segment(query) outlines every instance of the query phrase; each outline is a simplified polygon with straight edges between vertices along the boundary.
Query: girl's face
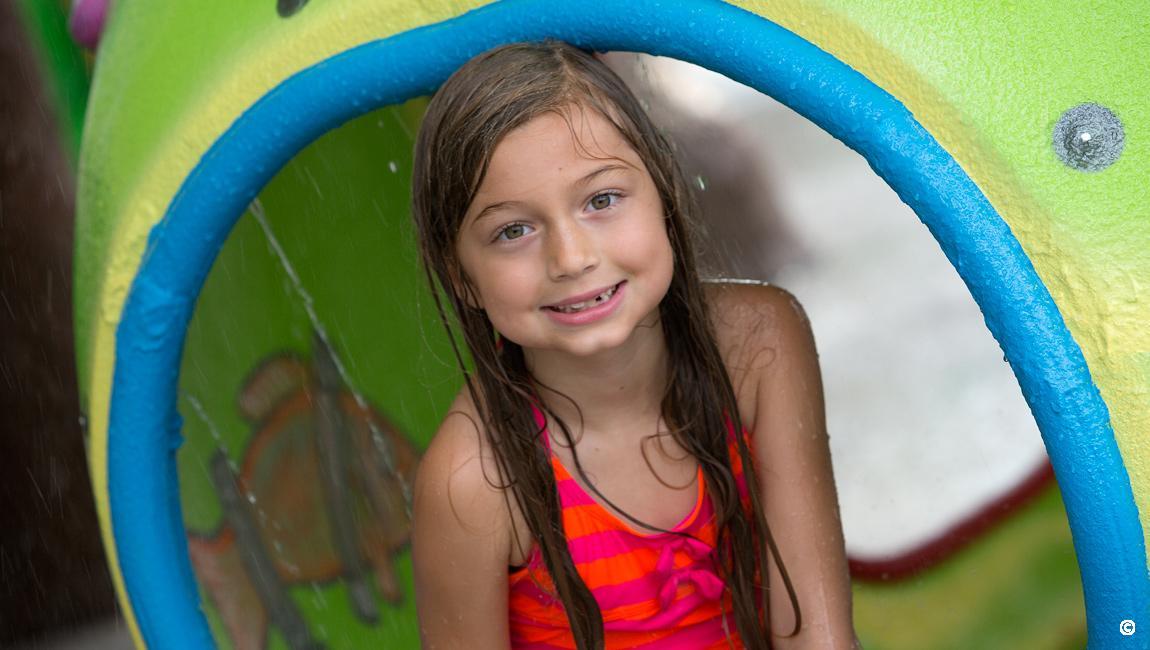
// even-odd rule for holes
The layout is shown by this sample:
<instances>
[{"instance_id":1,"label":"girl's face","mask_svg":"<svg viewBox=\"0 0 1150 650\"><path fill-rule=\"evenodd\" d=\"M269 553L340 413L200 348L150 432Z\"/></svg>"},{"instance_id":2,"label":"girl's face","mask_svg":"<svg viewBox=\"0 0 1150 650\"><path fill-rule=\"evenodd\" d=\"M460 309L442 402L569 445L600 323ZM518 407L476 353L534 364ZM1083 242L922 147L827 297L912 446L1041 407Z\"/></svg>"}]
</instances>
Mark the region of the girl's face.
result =
<instances>
[{"instance_id":1,"label":"girl's face","mask_svg":"<svg viewBox=\"0 0 1150 650\"><path fill-rule=\"evenodd\" d=\"M609 121L593 111L574 106L568 110L571 126L561 115L546 113L507 134L494 150L487 173L462 221L456 242L458 258L482 308L500 335L531 351L555 351L584 357L620 346L638 332L650 332L658 316L657 309L671 282L674 258L666 230L662 204L655 186L641 159Z\"/></svg>"}]
</instances>

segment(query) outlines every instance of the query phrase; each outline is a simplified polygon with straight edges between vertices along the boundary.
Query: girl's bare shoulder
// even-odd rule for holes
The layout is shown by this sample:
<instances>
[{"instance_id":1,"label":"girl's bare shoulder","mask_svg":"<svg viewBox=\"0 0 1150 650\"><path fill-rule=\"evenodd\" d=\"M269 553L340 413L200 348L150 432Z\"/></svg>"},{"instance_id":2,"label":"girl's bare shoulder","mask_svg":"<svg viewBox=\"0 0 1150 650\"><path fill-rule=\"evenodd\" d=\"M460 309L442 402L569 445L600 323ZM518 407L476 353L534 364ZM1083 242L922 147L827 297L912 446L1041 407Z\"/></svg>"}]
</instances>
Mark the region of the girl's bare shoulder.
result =
<instances>
[{"instance_id":1,"label":"girl's bare shoulder","mask_svg":"<svg viewBox=\"0 0 1150 650\"><path fill-rule=\"evenodd\" d=\"M507 515L502 486L506 481L501 477L477 408L465 386L455 398L421 460L417 478L415 495L417 516L421 500L437 510L444 508L452 512L461 527L473 530L478 535L506 532Z\"/></svg>"},{"instance_id":2,"label":"girl's bare shoulder","mask_svg":"<svg viewBox=\"0 0 1150 650\"><path fill-rule=\"evenodd\" d=\"M730 339L745 336L749 333L777 333L779 328L789 325L797 319L805 323L808 319L798 300L788 291L776 285L754 282L726 282L718 280L705 283L704 290L711 312L711 318L720 338Z\"/></svg>"},{"instance_id":3,"label":"girl's bare shoulder","mask_svg":"<svg viewBox=\"0 0 1150 650\"><path fill-rule=\"evenodd\" d=\"M510 537L507 515L499 480L486 448L476 409L464 392L452 405L422 459L417 474L413 510L412 550L422 647L507 647L509 642L507 620L507 561Z\"/></svg>"},{"instance_id":4,"label":"girl's bare shoulder","mask_svg":"<svg viewBox=\"0 0 1150 650\"><path fill-rule=\"evenodd\" d=\"M791 293L775 285L755 283L728 283L719 281L706 283L704 287L717 344L732 382L744 424L750 426L755 420L755 408L759 382L780 353L793 347L794 341L809 330L809 321L801 305Z\"/></svg>"}]
</instances>

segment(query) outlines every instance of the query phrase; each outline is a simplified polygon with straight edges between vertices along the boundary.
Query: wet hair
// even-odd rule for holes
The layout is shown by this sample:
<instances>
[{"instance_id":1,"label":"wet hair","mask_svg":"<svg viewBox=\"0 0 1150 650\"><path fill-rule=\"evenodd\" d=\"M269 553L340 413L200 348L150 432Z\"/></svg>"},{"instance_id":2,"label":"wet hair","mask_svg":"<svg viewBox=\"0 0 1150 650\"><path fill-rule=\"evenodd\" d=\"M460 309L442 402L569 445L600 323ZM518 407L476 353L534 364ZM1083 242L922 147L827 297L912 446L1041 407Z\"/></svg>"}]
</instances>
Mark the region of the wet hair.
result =
<instances>
[{"instance_id":1,"label":"wet hair","mask_svg":"<svg viewBox=\"0 0 1150 650\"><path fill-rule=\"evenodd\" d=\"M742 431L736 399L711 327L692 242L692 197L669 144L622 81L592 54L557 41L505 45L471 59L448 79L429 103L416 143L413 176L413 208L422 259L434 299L482 424L481 430L493 452L503 494L515 499L540 552L580 650L604 647L603 617L595 599L577 572L564 536L556 485L532 410L533 404L551 416L574 453L570 429L537 395L541 385L530 376L522 348L508 339L501 342L485 312L475 306L473 289L457 257L456 240L464 217L483 180L496 147L509 132L548 112L570 119L572 109L593 110L612 124L643 162L659 193L674 259L673 277L658 312L667 344L669 377L661 403L662 416L676 442L700 463L717 519L715 566L731 593L737 629L747 649L769 648L768 551L775 559L795 612L795 634L802 624L797 599L766 523L751 454L741 435L735 436L750 495L751 512L742 507L728 449L728 418L735 431ZM441 297L450 303L475 371L469 372ZM601 499L610 503L587 478L573 453L576 472ZM662 530L623 513L631 521L650 530Z\"/></svg>"}]
</instances>

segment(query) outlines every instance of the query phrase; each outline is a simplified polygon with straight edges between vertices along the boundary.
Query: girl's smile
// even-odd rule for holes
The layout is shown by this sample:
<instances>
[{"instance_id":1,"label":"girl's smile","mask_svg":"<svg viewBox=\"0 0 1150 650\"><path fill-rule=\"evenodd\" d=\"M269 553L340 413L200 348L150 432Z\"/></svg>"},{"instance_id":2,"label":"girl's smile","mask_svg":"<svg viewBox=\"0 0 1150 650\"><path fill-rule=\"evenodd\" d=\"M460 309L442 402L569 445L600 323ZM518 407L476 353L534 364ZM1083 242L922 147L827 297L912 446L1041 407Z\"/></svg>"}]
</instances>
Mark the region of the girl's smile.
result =
<instances>
[{"instance_id":1,"label":"girl's smile","mask_svg":"<svg viewBox=\"0 0 1150 650\"><path fill-rule=\"evenodd\" d=\"M456 245L465 279L474 293L474 306L484 309L496 331L532 354L554 351L582 357L615 348L631 340L640 324L651 325L672 278L673 258L659 194L643 162L613 125L597 112L573 105L562 114L547 112L512 131L496 146L485 176L463 220Z\"/></svg>"},{"instance_id":2,"label":"girl's smile","mask_svg":"<svg viewBox=\"0 0 1150 650\"><path fill-rule=\"evenodd\" d=\"M584 325L609 316L620 302L622 298L623 288L627 282L623 281L600 292L590 292L559 304L545 307L554 321L567 325Z\"/></svg>"}]
</instances>

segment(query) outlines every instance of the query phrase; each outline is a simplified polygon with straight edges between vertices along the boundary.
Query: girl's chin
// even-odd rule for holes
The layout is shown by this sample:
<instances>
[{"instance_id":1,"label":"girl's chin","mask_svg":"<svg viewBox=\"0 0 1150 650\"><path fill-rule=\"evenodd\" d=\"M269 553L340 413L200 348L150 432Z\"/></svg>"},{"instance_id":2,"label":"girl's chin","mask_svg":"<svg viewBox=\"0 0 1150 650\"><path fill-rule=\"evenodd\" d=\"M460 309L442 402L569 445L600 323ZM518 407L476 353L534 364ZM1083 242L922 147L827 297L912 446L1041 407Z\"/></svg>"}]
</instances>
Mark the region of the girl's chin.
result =
<instances>
[{"instance_id":1,"label":"girl's chin","mask_svg":"<svg viewBox=\"0 0 1150 650\"><path fill-rule=\"evenodd\" d=\"M613 331L603 331L594 333L588 332L576 336L572 336L538 352L545 354L549 352L572 357L590 358L617 353L625 347L631 338L628 333Z\"/></svg>"}]
</instances>

